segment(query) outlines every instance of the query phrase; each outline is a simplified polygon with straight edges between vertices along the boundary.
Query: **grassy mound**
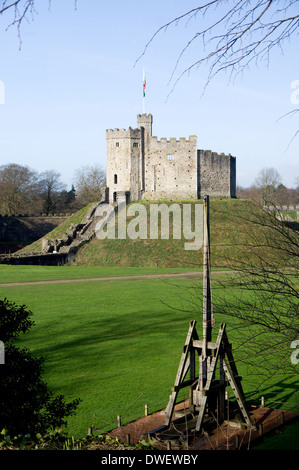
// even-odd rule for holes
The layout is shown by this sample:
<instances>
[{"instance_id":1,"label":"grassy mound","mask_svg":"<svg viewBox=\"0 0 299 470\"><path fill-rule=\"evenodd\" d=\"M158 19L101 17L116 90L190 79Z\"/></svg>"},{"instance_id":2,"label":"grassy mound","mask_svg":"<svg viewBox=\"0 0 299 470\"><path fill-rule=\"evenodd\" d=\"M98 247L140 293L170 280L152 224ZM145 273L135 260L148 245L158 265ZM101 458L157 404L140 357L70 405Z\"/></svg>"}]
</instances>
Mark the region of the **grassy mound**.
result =
<instances>
[{"instance_id":1,"label":"grassy mound","mask_svg":"<svg viewBox=\"0 0 299 470\"><path fill-rule=\"evenodd\" d=\"M183 204L191 205L191 230L195 231L195 224L202 224L202 220L195 216L195 208L197 204L202 204L202 200L197 201L138 201L146 211L147 234L145 238L133 238L128 235L128 227L133 224L133 231L138 233L141 229L138 225L138 212L126 217L126 238L119 237L119 220L116 214L114 238L100 239L96 236L79 249L71 264L75 266L94 266L170 268L186 268L190 269L201 268L203 256L202 249L186 249L185 243L192 243L194 239L188 239L184 236L183 223L180 238L176 240L173 235L173 213L169 211L169 235L167 239L161 239L161 219L159 218L158 236L154 240L150 235L150 213L152 204L164 204L170 208L172 204L176 204L180 209L181 217L183 222ZM257 218L262 217L265 211L251 201L234 199L210 199L210 235L212 264L214 269L225 269L246 260L246 249L254 243L256 244L256 252L275 260L270 249L264 247L269 226L256 223ZM18 252L25 254L41 252L43 238L57 239L62 238L72 224L80 223L91 208L92 203L74 214L44 237ZM127 206L126 211L132 210L134 203Z\"/></svg>"},{"instance_id":2,"label":"grassy mound","mask_svg":"<svg viewBox=\"0 0 299 470\"><path fill-rule=\"evenodd\" d=\"M150 239L149 227L146 239L131 239L127 235L126 239L118 239L118 221L116 217L115 238L101 240L95 237L87 244L80 249L72 261L73 265L87 265L142 267L162 267L167 268L178 267L193 268L202 266L202 248L198 250L185 250L185 243L193 241L185 239L182 233L181 239L173 239L173 233L172 216L170 212L169 223L169 239L161 239L160 233L157 239ZM257 212L262 210L250 201L233 199L210 199L210 227L211 255L214 268L228 268L230 260L239 259L242 246L246 246L250 223L250 219L256 216ZM194 230L195 216L195 204L202 204L202 201L187 201L174 202L179 205L183 214L183 203L192 204L191 209L192 230ZM149 221L150 206L155 202L141 202L147 212ZM250 227L250 234L258 236L261 227ZM138 216L127 217L127 226L133 220ZM168 207L174 203L167 202Z\"/></svg>"}]
</instances>

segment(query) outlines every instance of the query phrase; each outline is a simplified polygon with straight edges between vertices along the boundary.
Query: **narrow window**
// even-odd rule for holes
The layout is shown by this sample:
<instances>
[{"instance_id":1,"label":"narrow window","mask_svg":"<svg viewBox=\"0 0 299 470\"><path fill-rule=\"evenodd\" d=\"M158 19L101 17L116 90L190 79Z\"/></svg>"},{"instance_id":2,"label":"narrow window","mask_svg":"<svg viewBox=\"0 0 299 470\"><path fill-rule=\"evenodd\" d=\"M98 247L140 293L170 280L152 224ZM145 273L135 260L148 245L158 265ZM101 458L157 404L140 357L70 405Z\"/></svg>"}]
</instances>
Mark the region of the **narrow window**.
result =
<instances>
[{"instance_id":1,"label":"narrow window","mask_svg":"<svg viewBox=\"0 0 299 470\"><path fill-rule=\"evenodd\" d=\"M116 202L117 200L117 194L115 191L113 194L113 202Z\"/></svg>"},{"instance_id":2,"label":"narrow window","mask_svg":"<svg viewBox=\"0 0 299 470\"><path fill-rule=\"evenodd\" d=\"M117 184L117 174L114 174L114 184Z\"/></svg>"},{"instance_id":3,"label":"narrow window","mask_svg":"<svg viewBox=\"0 0 299 470\"><path fill-rule=\"evenodd\" d=\"M116 142L116 147L119 147L119 142Z\"/></svg>"},{"instance_id":4,"label":"narrow window","mask_svg":"<svg viewBox=\"0 0 299 470\"><path fill-rule=\"evenodd\" d=\"M138 147L138 143L136 142L134 142L133 145L133 147L136 147L134 148Z\"/></svg>"}]
</instances>

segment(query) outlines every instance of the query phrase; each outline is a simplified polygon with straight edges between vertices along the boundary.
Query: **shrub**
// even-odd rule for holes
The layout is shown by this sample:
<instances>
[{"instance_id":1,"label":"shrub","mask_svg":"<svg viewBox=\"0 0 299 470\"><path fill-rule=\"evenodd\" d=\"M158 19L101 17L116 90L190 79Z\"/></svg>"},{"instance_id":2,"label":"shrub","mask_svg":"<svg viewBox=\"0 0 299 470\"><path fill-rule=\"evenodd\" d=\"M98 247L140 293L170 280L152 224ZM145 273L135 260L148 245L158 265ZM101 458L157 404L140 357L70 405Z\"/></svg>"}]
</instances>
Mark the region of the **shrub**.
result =
<instances>
[{"instance_id":1,"label":"shrub","mask_svg":"<svg viewBox=\"0 0 299 470\"><path fill-rule=\"evenodd\" d=\"M6 299L0 301L0 338L5 347L5 364L0 365L0 387L1 391L0 402L0 430L5 429L11 435L44 433L48 429L62 426L66 424L65 418L74 413L81 400L77 399L70 403L66 403L62 395L54 396L42 379L44 358L33 357L27 348L19 348L14 344L19 338L20 334L29 330L35 324L30 318L32 314L25 305L19 306Z\"/></svg>"}]
</instances>

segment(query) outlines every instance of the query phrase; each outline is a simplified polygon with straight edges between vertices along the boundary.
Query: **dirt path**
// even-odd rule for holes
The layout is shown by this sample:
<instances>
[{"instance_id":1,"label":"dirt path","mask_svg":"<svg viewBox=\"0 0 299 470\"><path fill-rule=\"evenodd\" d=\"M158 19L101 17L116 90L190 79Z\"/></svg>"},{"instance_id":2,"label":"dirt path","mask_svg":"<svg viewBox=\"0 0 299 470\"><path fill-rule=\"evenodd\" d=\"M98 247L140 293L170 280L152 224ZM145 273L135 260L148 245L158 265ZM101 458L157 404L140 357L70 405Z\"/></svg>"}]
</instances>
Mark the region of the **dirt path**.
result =
<instances>
[{"instance_id":1,"label":"dirt path","mask_svg":"<svg viewBox=\"0 0 299 470\"><path fill-rule=\"evenodd\" d=\"M135 279L150 278L154 278L177 277L188 277L193 276L195 277L202 276L202 272L182 272L180 273L149 274L139 275L113 276L90 278L71 279L59 280L52 280L20 282L4 283L0 283L0 287L6 287L21 286L32 285L55 284L68 283L83 282L98 281L121 280Z\"/></svg>"}]
</instances>

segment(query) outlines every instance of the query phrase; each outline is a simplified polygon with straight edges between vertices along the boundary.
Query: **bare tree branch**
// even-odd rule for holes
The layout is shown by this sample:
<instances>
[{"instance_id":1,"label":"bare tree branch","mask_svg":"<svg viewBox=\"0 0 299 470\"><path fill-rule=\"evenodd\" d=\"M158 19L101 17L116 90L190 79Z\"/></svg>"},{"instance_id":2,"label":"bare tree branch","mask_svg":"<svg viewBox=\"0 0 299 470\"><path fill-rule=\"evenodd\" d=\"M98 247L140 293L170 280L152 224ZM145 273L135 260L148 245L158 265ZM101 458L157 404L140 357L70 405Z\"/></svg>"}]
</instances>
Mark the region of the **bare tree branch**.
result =
<instances>
[{"instance_id":1,"label":"bare tree branch","mask_svg":"<svg viewBox=\"0 0 299 470\"><path fill-rule=\"evenodd\" d=\"M7 0L3 0L0 3L0 15L6 14L10 11L12 12L13 16L12 20L8 23L7 29L13 26L17 28L20 45L20 49L22 44L21 37L21 26L25 19L28 21L28 17L30 14L32 19L36 14L37 16L37 11L35 7L36 1L34 0L17 0L13 2ZM77 11L77 0L74 0L74 7ZM48 7L50 10L51 4L51 0L48 0Z\"/></svg>"},{"instance_id":2,"label":"bare tree branch","mask_svg":"<svg viewBox=\"0 0 299 470\"><path fill-rule=\"evenodd\" d=\"M13 26L16 26L17 28L19 40L19 48L21 48L22 43L20 31L21 25L25 19L28 20L27 16L29 14L33 17L37 13L35 9L35 0L18 0L14 2L9 3L5 0L6 1L2 1L2 6L0 9L0 13L1 15L9 10L12 11L14 16L12 20L8 25L6 29L8 29Z\"/></svg>"},{"instance_id":3,"label":"bare tree branch","mask_svg":"<svg viewBox=\"0 0 299 470\"><path fill-rule=\"evenodd\" d=\"M240 360L245 364L251 365L263 375L264 381L275 373L290 374L294 377L299 372L291 361L291 342L299 338L299 301L298 282L299 240L298 223L291 224L275 214L256 208L256 210L232 216L232 225L242 219L246 220L248 225L248 240L244 241L244 245L239 247L240 253L236 258L230 260L234 272L223 281L219 281L220 295L216 296L214 303L214 310L216 315L234 316L234 329L238 331L239 347L241 354Z\"/></svg>"},{"instance_id":4,"label":"bare tree branch","mask_svg":"<svg viewBox=\"0 0 299 470\"><path fill-rule=\"evenodd\" d=\"M205 87L218 72L229 71L230 77L239 75L254 61L258 62L265 59L268 61L271 52L274 47L282 47L284 42L290 39L292 35L298 31L299 21L299 14L291 12L292 7L296 4L295 0L285 1L283 8L281 0L258 0L254 1L242 0L224 2L220 0L214 0L203 4L173 19L159 28L148 41L141 56L137 59L136 63L143 57L151 44L161 31L166 30L172 25L176 25L186 18L188 23L192 18L200 17L198 21L201 28L187 43L180 53L171 74L170 81L174 83L170 94L183 76L204 64L210 64ZM175 78L176 73L184 55L193 43L199 39L203 41L204 48L208 50L196 59ZM215 21L215 15L219 16Z\"/></svg>"}]
</instances>

